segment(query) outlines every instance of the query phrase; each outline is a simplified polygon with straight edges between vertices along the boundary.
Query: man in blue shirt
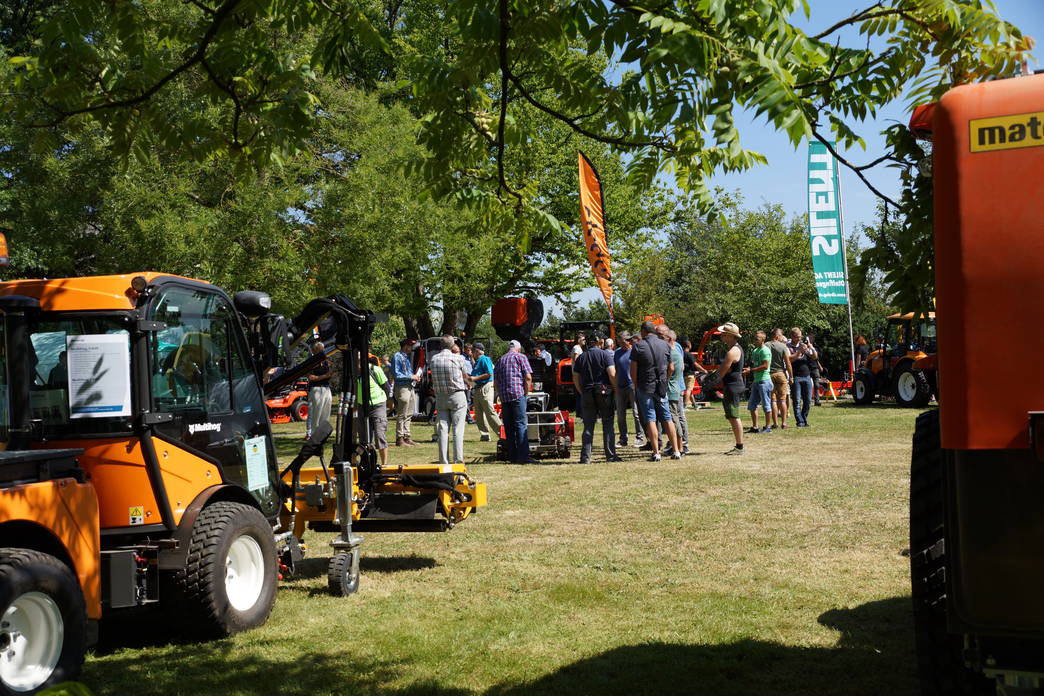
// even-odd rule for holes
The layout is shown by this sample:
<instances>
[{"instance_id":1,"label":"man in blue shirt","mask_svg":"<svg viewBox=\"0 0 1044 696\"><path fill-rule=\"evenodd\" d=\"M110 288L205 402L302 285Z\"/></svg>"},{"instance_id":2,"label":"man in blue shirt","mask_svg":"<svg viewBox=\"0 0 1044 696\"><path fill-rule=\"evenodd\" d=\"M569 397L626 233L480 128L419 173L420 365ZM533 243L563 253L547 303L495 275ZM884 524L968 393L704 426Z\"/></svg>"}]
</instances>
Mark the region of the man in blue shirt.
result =
<instances>
[{"instance_id":1,"label":"man in blue shirt","mask_svg":"<svg viewBox=\"0 0 1044 696\"><path fill-rule=\"evenodd\" d=\"M396 411L396 446L413 446L417 444L412 441L410 429L414 408L414 389L416 384L422 376L422 369L413 367L412 354L416 341L412 339L403 339L400 343L400 351L395 354L393 360L393 370L394 374L393 393Z\"/></svg>"},{"instance_id":2,"label":"man in blue shirt","mask_svg":"<svg viewBox=\"0 0 1044 696\"><path fill-rule=\"evenodd\" d=\"M617 388L615 394L615 404L618 428L620 437L618 446L628 446L628 410L633 418L635 437L635 446L640 447L644 445L645 440L637 412L634 408L635 401L633 385L630 376L630 359L632 344L632 335L627 331L623 331L617 337L620 346L614 351L614 362L617 380Z\"/></svg>"},{"instance_id":3,"label":"man in blue shirt","mask_svg":"<svg viewBox=\"0 0 1044 696\"><path fill-rule=\"evenodd\" d=\"M481 343L475 343L472 347L472 356L474 364L471 374L473 386L473 400L476 424L480 433L480 441L487 442L491 440L491 431L499 436L501 422L493 406L494 397L493 376L494 367L490 358L485 355L485 346Z\"/></svg>"}]
</instances>

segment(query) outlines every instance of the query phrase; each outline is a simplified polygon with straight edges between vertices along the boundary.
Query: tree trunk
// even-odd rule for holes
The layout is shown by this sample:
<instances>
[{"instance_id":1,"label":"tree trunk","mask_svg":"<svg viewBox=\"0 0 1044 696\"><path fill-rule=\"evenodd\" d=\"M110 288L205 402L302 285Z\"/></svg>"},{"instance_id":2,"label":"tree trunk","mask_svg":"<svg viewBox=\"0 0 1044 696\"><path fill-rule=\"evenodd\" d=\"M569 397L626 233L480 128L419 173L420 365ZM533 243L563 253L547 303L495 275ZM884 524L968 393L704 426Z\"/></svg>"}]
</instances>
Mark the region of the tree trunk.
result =
<instances>
[{"instance_id":1,"label":"tree trunk","mask_svg":"<svg viewBox=\"0 0 1044 696\"><path fill-rule=\"evenodd\" d=\"M443 318L440 331L440 335L449 335L454 336L458 335L458 327L465 318L465 311L450 307L444 307L443 312Z\"/></svg>"},{"instance_id":2,"label":"tree trunk","mask_svg":"<svg viewBox=\"0 0 1044 696\"><path fill-rule=\"evenodd\" d=\"M464 331L464 335L469 338L474 338L478 323L485 314L485 309L471 309L467 313Z\"/></svg>"},{"instance_id":3,"label":"tree trunk","mask_svg":"<svg viewBox=\"0 0 1044 696\"><path fill-rule=\"evenodd\" d=\"M422 340L436 335L434 327L428 314L425 313L421 315L405 316L404 321L406 332L406 337L417 340Z\"/></svg>"}]
</instances>

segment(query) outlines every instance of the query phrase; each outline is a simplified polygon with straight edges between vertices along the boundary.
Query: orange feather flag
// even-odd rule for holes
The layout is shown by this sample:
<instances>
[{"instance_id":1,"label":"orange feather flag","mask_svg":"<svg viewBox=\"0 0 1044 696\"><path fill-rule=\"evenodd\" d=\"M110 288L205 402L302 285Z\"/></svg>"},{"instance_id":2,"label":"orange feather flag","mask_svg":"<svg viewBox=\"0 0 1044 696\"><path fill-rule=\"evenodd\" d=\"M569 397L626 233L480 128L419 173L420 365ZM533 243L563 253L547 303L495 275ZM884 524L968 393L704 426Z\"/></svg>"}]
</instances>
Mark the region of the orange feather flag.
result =
<instances>
[{"instance_id":1,"label":"orange feather flag","mask_svg":"<svg viewBox=\"0 0 1044 696\"><path fill-rule=\"evenodd\" d=\"M580 215L585 246L592 272L608 307L610 319L614 319L612 303L613 292L610 254L607 243L603 194L599 174L583 152L579 153Z\"/></svg>"}]
</instances>

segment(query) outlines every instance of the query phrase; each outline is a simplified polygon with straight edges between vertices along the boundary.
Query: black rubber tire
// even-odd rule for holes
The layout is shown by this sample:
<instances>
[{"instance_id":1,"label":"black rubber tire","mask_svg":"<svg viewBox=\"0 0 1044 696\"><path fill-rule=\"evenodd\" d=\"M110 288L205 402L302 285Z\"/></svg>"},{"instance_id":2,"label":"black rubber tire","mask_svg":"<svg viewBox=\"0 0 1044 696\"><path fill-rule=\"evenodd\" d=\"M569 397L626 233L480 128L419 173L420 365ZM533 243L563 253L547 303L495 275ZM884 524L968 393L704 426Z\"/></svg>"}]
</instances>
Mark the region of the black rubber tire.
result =
<instances>
[{"instance_id":1,"label":"black rubber tire","mask_svg":"<svg viewBox=\"0 0 1044 696\"><path fill-rule=\"evenodd\" d=\"M893 376L892 389L896 402L899 406L913 408L925 408L931 400L932 391L927 379L922 371L913 368L911 364L903 363L895 372ZM900 381L906 376L914 381L915 389L913 397L908 399L904 397L900 388Z\"/></svg>"},{"instance_id":2,"label":"black rubber tire","mask_svg":"<svg viewBox=\"0 0 1044 696\"><path fill-rule=\"evenodd\" d=\"M308 401L307 397L301 397L292 404L290 408L291 417L295 421L302 422L307 420L308 405Z\"/></svg>"},{"instance_id":3,"label":"black rubber tire","mask_svg":"<svg viewBox=\"0 0 1044 696\"><path fill-rule=\"evenodd\" d=\"M16 599L29 592L38 592L47 595L58 607L63 625L64 638L57 664L49 677L35 688L30 690L15 690L0 678L0 692L3 696L32 694L56 684L77 678L82 666L87 645L87 623L85 601L78 582L71 569L55 557L38 551L18 548L2 548L0 552L0 617L4 616L11 605Z\"/></svg>"},{"instance_id":4,"label":"black rubber tire","mask_svg":"<svg viewBox=\"0 0 1044 696\"><path fill-rule=\"evenodd\" d=\"M250 505L218 500L201 511L194 524L185 566L173 576L173 608L179 621L190 635L206 638L226 636L263 625L266 621L274 604L277 584L277 555L272 528L260 511ZM225 587L225 568L229 550L234 540L244 534L252 537L259 545L264 561L262 589L256 602L249 609L239 610L230 604Z\"/></svg>"},{"instance_id":5,"label":"black rubber tire","mask_svg":"<svg viewBox=\"0 0 1044 696\"><path fill-rule=\"evenodd\" d=\"M996 693L993 683L965 666L962 658L963 636L947 632L946 609L946 559L945 462L940 443L939 412L932 410L919 415L916 422L911 462L910 495L910 550L911 588L918 669L923 693L929 696L949 696Z\"/></svg>"},{"instance_id":6,"label":"black rubber tire","mask_svg":"<svg viewBox=\"0 0 1044 696\"><path fill-rule=\"evenodd\" d=\"M853 399L856 404L863 405L873 403L875 394L873 386L873 380L871 376L865 372L857 373L853 382L852 391Z\"/></svg>"},{"instance_id":7,"label":"black rubber tire","mask_svg":"<svg viewBox=\"0 0 1044 696\"><path fill-rule=\"evenodd\" d=\"M328 587L332 595L344 597L358 592L360 582L359 559L359 549L352 552L343 552L335 554L330 560L328 567Z\"/></svg>"}]
</instances>

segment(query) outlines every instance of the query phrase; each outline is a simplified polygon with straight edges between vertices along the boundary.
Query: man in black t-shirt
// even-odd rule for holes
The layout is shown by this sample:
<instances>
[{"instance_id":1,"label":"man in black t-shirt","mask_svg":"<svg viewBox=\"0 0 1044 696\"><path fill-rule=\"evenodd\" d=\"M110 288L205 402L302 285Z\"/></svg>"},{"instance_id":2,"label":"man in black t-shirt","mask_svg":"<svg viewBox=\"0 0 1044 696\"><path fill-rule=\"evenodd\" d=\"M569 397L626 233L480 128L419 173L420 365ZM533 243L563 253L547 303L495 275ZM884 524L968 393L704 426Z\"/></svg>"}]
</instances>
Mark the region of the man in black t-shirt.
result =
<instances>
[{"instance_id":1,"label":"man in black t-shirt","mask_svg":"<svg viewBox=\"0 0 1044 696\"><path fill-rule=\"evenodd\" d=\"M582 445L580 463L590 463L592 455L594 427L600 417L602 422L603 448L607 461L621 461L615 450L615 440L614 423L616 376L614 358L612 353L602 348L604 337L599 334L593 334L587 341L588 349L575 359L572 370L573 382L581 398L583 426Z\"/></svg>"},{"instance_id":2,"label":"man in black t-shirt","mask_svg":"<svg viewBox=\"0 0 1044 696\"><path fill-rule=\"evenodd\" d=\"M651 461L660 461L658 420L663 423L673 450L672 458L680 459L682 450L671 415L667 398L667 383L673 371L673 364L670 358L670 346L655 334L655 325L646 320L641 326L641 340L634 343L631 356L631 375L634 386L637 407L647 435L647 441L652 447Z\"/></svg>"}]
</instances>

